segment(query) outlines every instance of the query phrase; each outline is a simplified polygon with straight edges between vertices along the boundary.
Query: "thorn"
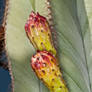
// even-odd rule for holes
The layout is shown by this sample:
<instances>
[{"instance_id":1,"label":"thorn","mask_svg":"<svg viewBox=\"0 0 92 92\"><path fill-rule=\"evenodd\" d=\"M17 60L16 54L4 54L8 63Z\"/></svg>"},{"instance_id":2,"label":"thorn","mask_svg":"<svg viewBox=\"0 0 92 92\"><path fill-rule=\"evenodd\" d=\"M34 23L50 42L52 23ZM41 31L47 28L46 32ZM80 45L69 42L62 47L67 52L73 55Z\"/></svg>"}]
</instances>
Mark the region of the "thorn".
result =
<instances>
[{"instance_id":1,"label":"thorn","mask_svg":"<svg viewBox=\"0 0 92 92\"><path fill-rule=\"evenodd\" d=\"M2 67L4 69L9 71L8 64L8 62L0 62L0 67Z\"/></svg>"}]
</instances>

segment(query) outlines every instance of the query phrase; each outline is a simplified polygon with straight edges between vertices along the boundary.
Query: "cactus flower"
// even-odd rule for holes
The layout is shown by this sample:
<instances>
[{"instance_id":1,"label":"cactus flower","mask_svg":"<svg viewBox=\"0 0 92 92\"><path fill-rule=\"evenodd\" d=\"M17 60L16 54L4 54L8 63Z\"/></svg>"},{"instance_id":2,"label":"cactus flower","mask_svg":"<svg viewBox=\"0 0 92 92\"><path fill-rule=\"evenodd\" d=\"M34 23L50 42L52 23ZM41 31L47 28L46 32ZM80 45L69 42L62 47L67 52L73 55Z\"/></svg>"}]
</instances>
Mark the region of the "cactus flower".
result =
<instances>
[{"instance_id":1,"label":"cactus flower","mask_svg":"<svg viewBox=\"0 0 92 92\"><path fill-rule=\"evenodd\" d=\"M35 56L34 54L31 60L31 65L36 74L40 80L42 80L45 85L50 89L50 92L68 92L68 90L66 86L62 77L62 73L61 73L59 68L57 64L56 58L50 53L46 51L39 51Z\"/></svg>"},{"instance_id":2,"label":"cactus flower","mask_svg":"<svg viewBox=\"0 0 92 92\"><path fill-rule=\"evenodd\" d=\"M52 40L51 31L48 23L45 17L44 17L40 15L38 14L40 13L35 14L37 13L31 12L31 15L30 15L28 20L25 26L25 30L27 35L29 39L33 45L37 50L42 50L40 51L44 50L48 51L55 55L56 55L56 51L53 44Z\"/></svg>"}]
</instances>

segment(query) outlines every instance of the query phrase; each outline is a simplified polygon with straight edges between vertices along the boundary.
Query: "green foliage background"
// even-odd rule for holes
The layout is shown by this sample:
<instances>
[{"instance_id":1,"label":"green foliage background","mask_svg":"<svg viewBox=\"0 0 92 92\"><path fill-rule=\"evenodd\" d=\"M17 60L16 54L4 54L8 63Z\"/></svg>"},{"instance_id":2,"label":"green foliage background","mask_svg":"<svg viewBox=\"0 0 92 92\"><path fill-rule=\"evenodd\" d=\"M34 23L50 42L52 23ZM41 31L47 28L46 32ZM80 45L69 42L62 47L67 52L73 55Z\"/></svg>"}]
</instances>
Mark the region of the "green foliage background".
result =
<instances>
[{"instance_id":1,"label":"green foliage background","mask_svg":"<svg viewBox=\"0 0 92 92\"><path fill-rule=\"evenodd\" d=\"M92 43L91 45L92 39L91 35L92 33L92 1L90 0L50 0L52 11L53 20L55 31L57 34L57 38L56 40L58 44L57 48L60 66L63 72L63 75L69 89L69 92L91 92L92 90ZM31 56L35 53L35 51L33 47L30 43L26 35L24 28L24 26L29 15L32 10L35 10L35 12L39 12L42 16L48 17L48 12L46 8L47 6L45 3L46 0L10 0L9 5L9 12L6 29L6 48L9 58L10 63L11 61L12 70L14 78L14 88L15 92L49 92L49 91L37 78L32 70L30 66L30 60Z\"/></svg>"}]
</instances>

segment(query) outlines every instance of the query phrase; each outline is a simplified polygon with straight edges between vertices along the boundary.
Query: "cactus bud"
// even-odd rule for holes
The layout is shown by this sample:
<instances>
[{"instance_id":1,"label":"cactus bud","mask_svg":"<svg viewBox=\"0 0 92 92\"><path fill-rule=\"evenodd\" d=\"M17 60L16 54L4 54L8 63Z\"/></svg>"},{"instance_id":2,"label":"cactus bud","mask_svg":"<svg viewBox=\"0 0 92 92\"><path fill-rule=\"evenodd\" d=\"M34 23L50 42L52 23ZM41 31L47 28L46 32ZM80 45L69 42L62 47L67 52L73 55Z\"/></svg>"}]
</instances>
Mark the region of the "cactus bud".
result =
<instances>
[{"instance_id":1,"label":"cactus bud","mask_svg":"<svg viewBox=\"0 0 92 92\"><path fill-rule=\"evenodd\" d=\"M56 55L56 51L53 44L52 40L51 31L49 27L49 25L45 17L44 17L38 14L40 13L37 13L37 14L33 12L32 11L31 15L30 15L28 20L25 26L25 30L27 35L29 39L33 45L37 50L42 50L40 51L44 50L48 51L55 55Z\"/></svg>"},{"instance_id":2,"label":"cactus bud","mask_svg":"<svg viewBox=\"0 0 92 92\"><path fill-rule=\"evenodd\" d=\"M49 88L51 92L68 92L68 90L66 86L62 77L62 73L60 71L59 67L57 66L57 62L54 56L50 53L46 51L38 51L40 52L36 52L38 53L32 57L31 62L32 60L31 65L32 67L39 79L42 80L45 85Z\"/></svg>"}]
</instances>

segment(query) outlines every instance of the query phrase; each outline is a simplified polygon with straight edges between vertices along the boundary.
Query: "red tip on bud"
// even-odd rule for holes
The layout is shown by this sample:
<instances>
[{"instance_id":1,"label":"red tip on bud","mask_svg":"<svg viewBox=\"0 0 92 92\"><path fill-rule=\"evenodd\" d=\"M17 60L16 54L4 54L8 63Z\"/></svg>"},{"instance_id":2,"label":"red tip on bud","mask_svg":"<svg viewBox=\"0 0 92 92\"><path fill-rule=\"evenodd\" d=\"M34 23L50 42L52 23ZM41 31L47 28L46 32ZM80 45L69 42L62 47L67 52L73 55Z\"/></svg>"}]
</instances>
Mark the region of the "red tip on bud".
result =
<instances>
[{"instance_id":1,"label":"red tip on bud","mask_svg":"<svg viewBox=\"0 0 92 92\"><path fill-rule=\"evenodd\" d=\"M57 62L56 61L55 57L48 52L46 51L40 51L38 52L37 53L37 54L33 56L31 62L32 60L31 64L33 69L35 70L40 69L47 66L44 65L52 66L52 64ZM52 62L53 62L53 63L52 63Z\"/></svg>"},{"instance_id":2,"label":"red tip on bud","mask_svg":"<svg viewBox=\"0 0 92 92\"><path fill-rule=\"evenodd\" d=\"M39 27L40 24L45 25L43 24L47 22L45 21L47 21L45 17L41 16L38 12L36 13L32 11L26 24L25 25L25 30L29 32L30 30L30 25L32 27L36 26L34 27Z\"/></svg>"}]
</instances>

